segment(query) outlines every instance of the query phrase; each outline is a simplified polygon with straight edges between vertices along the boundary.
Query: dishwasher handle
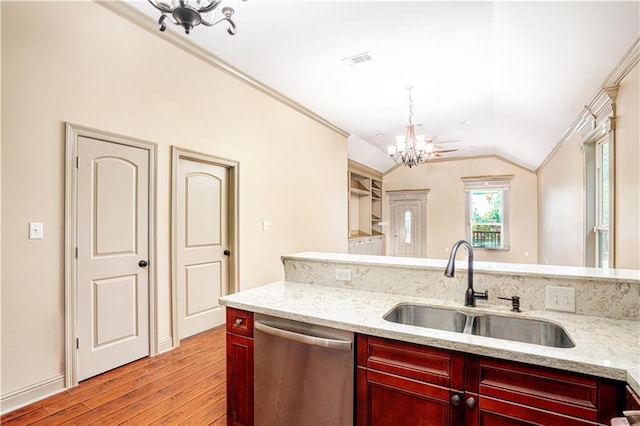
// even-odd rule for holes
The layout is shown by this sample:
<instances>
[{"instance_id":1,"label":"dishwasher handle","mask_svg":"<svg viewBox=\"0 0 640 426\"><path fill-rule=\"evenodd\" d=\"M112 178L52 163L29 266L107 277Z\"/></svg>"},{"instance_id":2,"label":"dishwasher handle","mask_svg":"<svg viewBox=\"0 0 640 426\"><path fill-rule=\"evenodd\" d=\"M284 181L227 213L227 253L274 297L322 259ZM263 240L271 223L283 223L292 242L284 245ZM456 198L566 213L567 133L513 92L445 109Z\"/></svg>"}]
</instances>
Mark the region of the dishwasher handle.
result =
<instances>
[{"instance_id":1,"label":"dishwasher handle","mask_svg":"<svg viewBox=\"0 0 640 426\"><path fill-rule=\"evenodd\" d=\"M352 341L348 340L340 340L320 337L303 334L275 327L266 324L257 320L253 325L259 331L303 344L316 346L339 350L351 350L352 346Z\"/></svg>"}]
</instances>

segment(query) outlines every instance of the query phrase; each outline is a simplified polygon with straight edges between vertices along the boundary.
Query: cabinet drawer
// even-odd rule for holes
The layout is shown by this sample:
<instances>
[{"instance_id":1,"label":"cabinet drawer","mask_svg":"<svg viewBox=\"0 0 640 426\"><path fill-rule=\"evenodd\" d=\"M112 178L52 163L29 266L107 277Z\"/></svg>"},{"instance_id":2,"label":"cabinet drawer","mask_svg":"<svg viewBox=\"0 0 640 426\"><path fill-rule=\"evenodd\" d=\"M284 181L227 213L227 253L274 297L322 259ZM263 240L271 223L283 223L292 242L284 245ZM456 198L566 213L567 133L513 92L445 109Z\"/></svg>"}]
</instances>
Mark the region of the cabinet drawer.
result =
<instances>
[{"instance_id":1,"label":"cabinet drawer","mask_svg":"<svg viewBox=\"0 0 640 426\"><path fill-rule=\"evenodd\" d=\"M481 426L493 426L498 425L502 426L531 425L551 425L574 426L596 426L597 423L582 419L570 417L554 412L512 403L482 396L480 396L479 401L478 424Z\"/></svg>"},{"instance_id":2,"label":"cabinet drawer","mask_svg":"<svg viewBox=\"0 0 640 426\"><path fill-rule=\"evenodd\" d=\"M479 366L479 393L484 396L492 397L561 414L577 417L596 422L598 417L597 406L598 387L596 378L568 372L489 359L481 359Z\"/></svg>"},{"instance_id":3,"label":"cabinet drawer","mask_svg":"<svg viewBox=\"0 0 640 426\"><path fill-rule=\"evenodd\" d=\"M253 313L247 311L231 308L226 308L226 331L232 333L239 335L249 337L253 337Z\"/></svg>"},{"instance_id":4,"label":"cabinet drawer","mask_svg":"<svg viewBox=\"0 0 640 426\"><path fill-rule=\"evenodd\" d=\"M464 355L455 353L452 357L452 352L448 350L433 348L381 338L358 335L358 365L368 368L434 384L447 387L462 388L462 373L464 366ZM456 372L453 378L452 371Z\"/></svg>"}]
</instances>

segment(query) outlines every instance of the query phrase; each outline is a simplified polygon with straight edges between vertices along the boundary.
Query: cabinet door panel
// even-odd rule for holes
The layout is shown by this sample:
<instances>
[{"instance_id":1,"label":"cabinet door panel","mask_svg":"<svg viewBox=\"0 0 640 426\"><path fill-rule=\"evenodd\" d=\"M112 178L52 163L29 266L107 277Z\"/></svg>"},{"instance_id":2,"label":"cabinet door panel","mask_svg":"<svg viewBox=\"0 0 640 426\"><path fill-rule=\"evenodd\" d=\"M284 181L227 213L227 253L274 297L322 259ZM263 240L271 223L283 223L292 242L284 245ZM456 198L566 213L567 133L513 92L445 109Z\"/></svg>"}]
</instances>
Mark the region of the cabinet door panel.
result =
<instances>
[{"instance_id":1,"label":"cabinet door panel","mask_svg":"<svg viewBox=\"0 0 640 426\"><path fill-rule=\"evenodd\" d=\"M226 346L227 352L227 425L240 425L249 426L253 424L253 339L228 333Z\"/></svg>"},{"instance_id":2,"label":"cabinet door panel","mask_svg":"<svg viewBox=\"0 0 640 426\"><path fill-rule=\"evenodd\" d=\"M367 375L365 397L358 399L359 404L365 403L365 408L358 407L358 425L377 426L383 426L412 425L423 426L462 425L461 416L457 413L462 411L461 407L456 407L456 412L452 412L452 408L449 399L450 391L445 388L381 372L370 370L359 369L360 381L363 373Z\"/></svg>"}]
</instances>

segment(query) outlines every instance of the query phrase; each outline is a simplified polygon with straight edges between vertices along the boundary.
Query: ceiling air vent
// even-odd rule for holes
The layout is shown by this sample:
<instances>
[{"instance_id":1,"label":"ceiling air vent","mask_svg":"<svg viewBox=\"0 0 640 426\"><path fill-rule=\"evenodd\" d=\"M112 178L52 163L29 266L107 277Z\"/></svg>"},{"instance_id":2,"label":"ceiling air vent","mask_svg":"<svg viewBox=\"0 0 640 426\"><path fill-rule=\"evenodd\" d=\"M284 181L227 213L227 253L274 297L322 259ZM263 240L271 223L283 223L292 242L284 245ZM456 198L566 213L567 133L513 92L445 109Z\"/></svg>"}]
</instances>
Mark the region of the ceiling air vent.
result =
<instances>
[{"instance_id":1,"label":"ceiling air vent","mask_svg":"<svg viewBox=\"0 0 640 426\"><path fill-rule=\"evenodd\" d=\"M370 52L365 52L345 58L341 60L346 64L351 65L355 65L366 62L370 61L372 59L370 54L368 53Z\"/></svg>"}]
</instances>

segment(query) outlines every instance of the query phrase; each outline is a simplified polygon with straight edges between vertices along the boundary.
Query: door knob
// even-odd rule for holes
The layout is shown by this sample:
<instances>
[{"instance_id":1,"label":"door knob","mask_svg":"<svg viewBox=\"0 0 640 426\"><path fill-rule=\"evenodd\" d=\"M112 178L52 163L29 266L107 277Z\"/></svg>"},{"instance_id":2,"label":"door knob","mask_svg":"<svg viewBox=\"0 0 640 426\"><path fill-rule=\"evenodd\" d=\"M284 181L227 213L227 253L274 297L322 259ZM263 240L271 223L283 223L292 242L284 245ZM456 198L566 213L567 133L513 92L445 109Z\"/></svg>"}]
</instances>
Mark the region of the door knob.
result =
<instances>
[{"instance_id":1,"label":"door knob","mask_svg":"<svg viewBox=\"0 0 640 426\"><path fill-rule=\"evenodd\" d=\"M140 260L138 264L140 268L141 267L144 268L144 267L148 266L148 262L145 260Z\"/></svg>"},{"instance_id":2,"label":"door knob","mask_svg":"<svg viewBox=\"0 0 640 426\"><path fill-rule=\"evenodd\" d=\"M225 256L229 256L231 252L229 250L225 249L223 252L223 253Z\"/></svg>"}]
</instances>

